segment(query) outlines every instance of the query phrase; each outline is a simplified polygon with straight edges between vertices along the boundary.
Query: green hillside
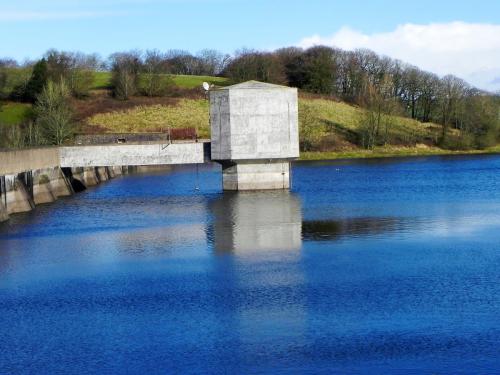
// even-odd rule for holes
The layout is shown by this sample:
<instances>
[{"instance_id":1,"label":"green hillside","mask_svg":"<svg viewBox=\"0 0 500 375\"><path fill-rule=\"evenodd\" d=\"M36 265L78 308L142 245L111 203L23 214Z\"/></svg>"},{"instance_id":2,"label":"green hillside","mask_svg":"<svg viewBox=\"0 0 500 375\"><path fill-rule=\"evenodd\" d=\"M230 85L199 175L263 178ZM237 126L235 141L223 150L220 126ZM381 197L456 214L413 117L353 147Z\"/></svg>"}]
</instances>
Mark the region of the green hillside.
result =
<instances>
[{"instance_id":1,"label":"green hillside","mask_svg":"<svg viewBox=\"0 0 500 375\"><path fill-rule=\"evenodd\" d=\"M190 127L197 128L200 137L209 137L209 114L208 101L204 99L189 99L185 98L173 105L165 105L139 106L124 110L96 114L85 120L88 129L95 127L96 131L117 132L138 132L159 131L171 128L179 128ZM365 111L359 108L330 100L307 98L299 98L299 119L302 137L310 139L316 151L326 151L334 149L349 149L356 148L356 142L359 137L359 125L364 115ZM412 146L418 143L431 143L436 136L441 128L434 124L423 124L417 121L395 116L391 118L388 134L389 144Z\"/></svg>"},{"instance_id":2,"label":"green hillside","mask_svg":"<svg viewBox=\"0 0 500 375\"><path fill-rule=\"evenodd\" d=\"M450 153L436 146L442 127L431 123L422 123L402 116L389 116L385 118L383 129L385 141L370 151L363 150L360 146L363 135L362 125L366 118L367 110L345 103L304 94L299 97L299 119L301 146L304 151L301 157L308 159L343 157L355 157L418 154ZM164 131L169 128L196 128L200 138L210 138L209 119L209 105L201 90L195 90L206 81L220 86L229 85L228 79L219 77L178 75L172 77L178 87L186 90L180 92L181 97L150 98L144 97L133 97L126 101L115 100L109 94L110 72L95 72L94 89L89 97L84 99L73 99L78 132L90 133L139 132L153 132ZM32 115L31 105L22 103L4 102L0 109L0 127L10 126L26 122ZM449 137L459 137L460 133L456 129L449 132ZM499 151L497 146L489 151Z\"/></svg>"}]
</instances>

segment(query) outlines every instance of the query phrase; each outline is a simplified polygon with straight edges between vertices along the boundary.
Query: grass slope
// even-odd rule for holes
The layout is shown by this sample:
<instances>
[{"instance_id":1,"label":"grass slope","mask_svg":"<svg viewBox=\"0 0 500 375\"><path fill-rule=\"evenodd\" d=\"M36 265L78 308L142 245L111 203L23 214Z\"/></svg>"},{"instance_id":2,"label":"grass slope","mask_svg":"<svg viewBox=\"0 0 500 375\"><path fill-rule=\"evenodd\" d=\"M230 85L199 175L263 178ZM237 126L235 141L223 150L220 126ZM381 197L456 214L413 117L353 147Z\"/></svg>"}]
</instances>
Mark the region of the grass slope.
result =
<instances>
[{"instance_id":1,"label":"grass slope","mask_svg":"<svg viewBox=\"0 0 500 375\"><path fill-rule=\"evenodd\" d=\"M360 131L360 123L367 117L364 109L341 102L337 102L330 100L305 97L299 98L299 121L302 131L301 136L305 138L304 131L308 132L306 136L316 144L325 143L325 148L335 144L337 148L352 148L353 144L358 144L361 136ZM387 132L389 143L397 145L414 145L418 143L436 143L440 126L432 123L422 123L412 119L398 116L389 116Z\"/></svg>"},{"instance_id":2,"label":"grass slope","mask_svg":"<svg viewBox=\"0 0 500 375\"><path fill-rule=\"evenodd\" d=\"M100 129L104 128L108 132L116 133L129 132L141 132L164 131L169 128L196 128L200 137L209 137L209 116L208 101L201 99L181 99L174 105L163 105L141 106L121 111L117 111L97 114L91 117L86 121L91 130L93 126Z\"/></svg>"},{"instance_id":3,"label":"grass slope","mask_svg":"<svg viewBox=\"0 0 500 375\"><path fill-rule=\"evenodd\" d=\"M124 110L97 114L85 120L88 126L109 132L140 132L159 131L169 128L180 128L189 127L196 128L200 137L209 137L210 133L209 124L209 108L208 101L204 99L188 99L184 98L174 105L163 105L141 106ZM310 136L317 145L325 140L330 140L326 148L347 151L357 149L355 141L359 136L359 120L364 114L364 110L350 105L329 100L300 97L299 102L299 123L303 133L305 128ZM402 145L422 143L433 139L438 134L439 126L432 124L423 124L413 120L401 117L391 117L388 135L395 145Z\"/></svg>"}]
</instances>

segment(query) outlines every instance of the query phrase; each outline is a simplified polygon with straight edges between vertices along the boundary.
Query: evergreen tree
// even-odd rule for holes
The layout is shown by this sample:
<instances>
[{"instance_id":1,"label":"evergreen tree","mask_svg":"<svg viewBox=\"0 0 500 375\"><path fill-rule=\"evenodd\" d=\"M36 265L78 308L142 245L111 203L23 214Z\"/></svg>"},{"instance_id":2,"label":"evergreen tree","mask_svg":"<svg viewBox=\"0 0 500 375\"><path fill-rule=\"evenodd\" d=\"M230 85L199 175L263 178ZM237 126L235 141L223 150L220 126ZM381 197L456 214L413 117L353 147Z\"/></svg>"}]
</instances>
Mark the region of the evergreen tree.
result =
<instances>
[{"instance_id":1,"label":"evergreen tree","mask_svg":"<svg viewBox=\"0 0 500 375\"><path fill-rule=\"evenodd\" d=\"M27 84L25 94L24 96L26 101L35 102L37 97L42 91L47 82L48 74L47 63L45 59L42 59L36 63L33 68L33 72L30 79Z\"/></svg>"}]
</instances>

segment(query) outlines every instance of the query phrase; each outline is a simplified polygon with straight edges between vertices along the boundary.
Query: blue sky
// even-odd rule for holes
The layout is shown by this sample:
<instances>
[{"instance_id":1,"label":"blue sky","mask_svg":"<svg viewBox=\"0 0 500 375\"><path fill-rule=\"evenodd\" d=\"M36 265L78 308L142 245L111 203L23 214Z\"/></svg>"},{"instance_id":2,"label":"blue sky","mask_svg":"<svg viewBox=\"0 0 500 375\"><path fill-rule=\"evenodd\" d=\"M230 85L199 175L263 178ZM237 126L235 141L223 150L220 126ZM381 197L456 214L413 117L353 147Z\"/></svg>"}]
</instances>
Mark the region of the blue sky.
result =
<instances>
[{"instance_id":1,"label":"blue sky","mask_svg":"<svg viewBox=\"0 0 500 375\"><path fill-rule=\"evenodd\" d=\"M303 1L255 0L74 0L0 0L0 56L10 56L18 59L39 57L49 48L95 52L105 56L112 52L123 50L157 48L161 50L184 49L194 52L204 48L212 48L230 53L241 47L269 49L292 45L334 44L347 49L361 47L370 48L397 58L417 60L410 62L441 74L448 70L481 86L496 89L494 82L500 75L500 65L495 65L500 47L496 42L500 37L500 0L459 1L421 0L416 3L384 0L356 1L336 1L314 0ZM435 57L441 62L435 66L427 60L434 60L432 53L425 45L436 42L445 47L458 46L461 51L450 60L460 60L474 52L481 56L475 72L472 60L467 68L457 61L457 69L452 62L443 63L443 56ZM410 54L401 41L413 39L413 35L419 35ZM478 42L482 43L481 51L477 51ZM462 35L468 42L462 44ZM488 63L481 64L485 57Z\"/></svg>"}]
</instances>

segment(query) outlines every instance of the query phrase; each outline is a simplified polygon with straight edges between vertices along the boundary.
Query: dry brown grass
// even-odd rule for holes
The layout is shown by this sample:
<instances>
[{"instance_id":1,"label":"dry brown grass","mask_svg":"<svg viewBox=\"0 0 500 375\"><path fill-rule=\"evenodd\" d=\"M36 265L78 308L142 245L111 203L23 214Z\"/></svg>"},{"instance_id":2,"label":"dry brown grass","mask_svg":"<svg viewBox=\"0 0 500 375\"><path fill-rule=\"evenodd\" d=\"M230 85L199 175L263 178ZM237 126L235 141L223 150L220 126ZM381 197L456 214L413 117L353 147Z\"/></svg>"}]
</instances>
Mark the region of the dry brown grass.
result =
<instances>
[{"instance_id":1,"label":"dry brown grass","mask_svg":"<svg viewBox=\"0 0 500 375\"><path fill-rule=\"evenodd\" d=\"M209 119L208 102L204 99L180 99L174 104L164 105L160 104L148 105L140 105L133 108L105 113L99 113L87 119L86 122L90 129L97 126L101 131L105 128L105 132L121 133L126 132L140 132L163 131L169 128L196 128L199 137L209 137Z\"/></svg>"}]
</instances>

